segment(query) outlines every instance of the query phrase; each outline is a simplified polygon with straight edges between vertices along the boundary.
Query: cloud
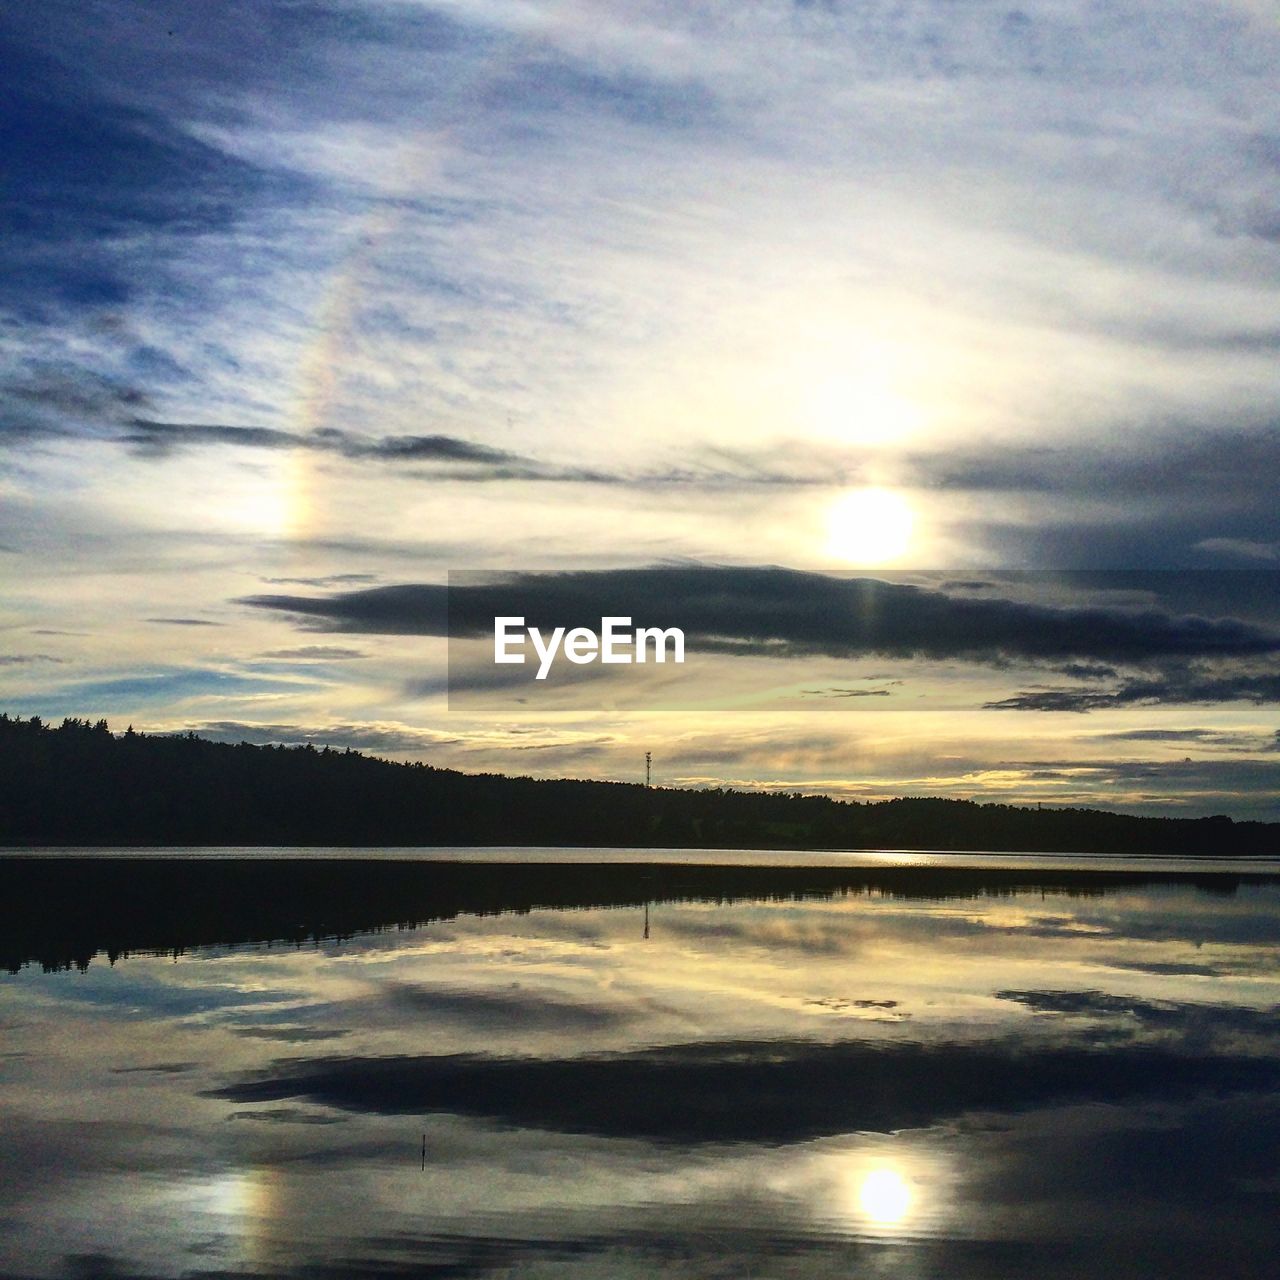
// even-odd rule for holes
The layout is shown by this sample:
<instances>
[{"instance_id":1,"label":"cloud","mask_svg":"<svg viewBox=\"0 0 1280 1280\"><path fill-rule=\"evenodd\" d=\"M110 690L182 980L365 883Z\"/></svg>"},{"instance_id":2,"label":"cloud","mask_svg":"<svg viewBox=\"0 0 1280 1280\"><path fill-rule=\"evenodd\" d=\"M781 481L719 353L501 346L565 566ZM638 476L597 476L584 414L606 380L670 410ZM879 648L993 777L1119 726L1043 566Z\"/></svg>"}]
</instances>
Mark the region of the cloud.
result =
<instances>
[{"instance_id":1,"label":"cloud","mask_svg":"<svg viewBox=\"0 0 1280 1280\"><path fill-rule=\"evenodd\" d=\"M838 487L869 482L876 472L874 455L867 450L790 437L743 447L686 442L677 457L638 457L629 466L579 464L571 467L447 434L364 436L330 426L303 433L268 427L154 420L134 414L117 440L150 457L165 457L180 449L217 445L266 450L303 449L359 460L472 464L485 468L470 478L490 481L541 480L609 486L626 485L640 491L777 490ZM1140 502L1129 514L1141 522L1153 518L1144 500L1153 494L1185 493L1196 501L1196 519L1231 521L1254 511L1265 520L1267 491L1262 478L1280 467L1280 437L1270 423L1250 430L1221 424L1208 433L1161 429L1145 434L1141 446L1126 454L1081 443L1066 447L1005 444L998 455L963 448L904 455L900 463L903 484L932 491L1043 493ZM77 378L90 385L95 375L66 369L60 375L70 386L61 395L89 411L115 421L140 392L111 384L76 386ZM1196 551L1255 561L1275 560L1280 543L1223 536L1202 536L1187 543Z\"/></svg>"},{"instance_id":2,"label":"cloud","mask_svg":"<svg viewBox=\"0 0 1280 1280\"><path fill-rule=\"evenodd\" d=\"M831 486L843 479L856 480L866 459L843 452L786 441L771 449L698 449L675 464L658 458L631 469L561 465L449 435L362 436L329 426L304 433L245 425L169 422L134 417L116 441L130 446L147 458L164 458L181 449L218 445L264 450L300 449L331 454L349 460L400 463L457 463L478 469L457 476L476 481L546 481L602 486L624 485L640 490L729 490L749 488L777 489Z\"/></svg>"},{"instance_id":3,"label":"cloud","mask_svg":"<svg viewBox=\"0 0 1280 1280\"><path fill-rule=\"evenodd\" d=\"M523 116L548 116L554 120L577 114L611 117L625 124L655 130L659 135L674 130L706 129L712 126L726 127L726 119L717 109L715 98L705 83L691 77L678 78L645 74L638 69L605 70L562 55L544 55L526 59L493 83L486 94L491 108L515 104Z\"/></svg>"},{"instance_id":4,"label":"cloud","mask_svg":"<svg viewBox=\"0 0 1280 1280\"><path fill-rule=\"evenodd\" d=\"M190 699L278 693L298 693L316 684L299 680L287 681L213 668L184 667L164 670L147 670L131 675L59 685L50 689L25 693L12 701L14 709L45 715L54 714L83 715L106 709L181 703Z\"/></svg>"},{"instance_id":5,"label":"cloud","mask_svg":"<svg viewBox=\"0 0 1280 1280\"><path fill-rule=\"evenodd\" d=\"M345 661L361 659L368 656L364 651L342 646L308 645L268 651L258 655L261 659L307 661Z\"/></svg>"},{"instance_id":6,"label":"cloud","mask_svg":"<svg viewBox=\"0 0 1280 1280\"><path fill-rule=\"evenodd\" d=\"M122 103L117 85L95 83L93 60L64 62L56 45L46 53L31 23L14 19L3 34L6 81L5 111L0 126L0 152L7 170L24 173L17 209L38 214L6 221L6 269L0 282L0 301L27 315L49 319L61 310L122 305L136 293L138 277L157 265L145 242L159 237L181 242L229 228L242 207L270 193L279 198L298 194L300 185L197 141L171 116L172 104Z\"/></svg>"},{"instance_id":7,"label":"cloud","mask_svg":"<svg viewBox=\"0 0 1280 1280\"><path fill-rule=\"evenodd\" d=\"M341 723L321 726L304 726L293 724L268 724L226 720L194 722L189 727L209 740L234 743L245 742L261 745L311 745L364 751L417 752L460 743L464 740L449 732L375 723L345 724Z\"/></svg>"},{"instance_id":8,"label":"cloud","mask_svg":"<svg viewBox=\"0 0 1280 1280\"><path fill-rule=\"evenodd\" d=\"M18 622L68 623L70 573L96 586L76 612L107 675L169 662L213 634L135 626L140 615L197 617L260 578L314 628L415 630L375 600L314 604L305 597L388 581L428 581L444 564L634 564L658 558L804 563L822 547L822 505L837 486L891 483L915 505L926 554L973 582L972 564L1265 565L1279 542L1275 293L1279 145L1270 102L1280 30L1195 0L1168 0L1158 15L1053 4L898 5L596 6L291 3L209 6L197 23L179 0L100 0L88 25L70 0L51 0L4 13L6 112L0 114L0 166L26 177L6 194L0 330L13 365L1 411L5 530ZM793 606L775 597L785 636L747 617L735 591L726 652L860 652L863 644L919 646L889 623L841 648L840 621L795 628ZM979 627L1001 646L993 659L1056 664L1069 696L1114 694L1137 658L1104 627L1114 655L1027 656L1016 623ZM262 613L231 617L219 648L260 651ZM270 719L307 726L332 717L301 692ZM881 419L910 421L900 438L850 444ZM1217 605L1155 599L1155 613L1219 616ZM833 379L854 394L834 415L811 394ZM925 652L961 653L951 612ZM808 688L853 687L845 671L804 670ZM1263 631L1275 620L1235 605L1222 611ZM891 712L885 696L829 705ZM204 714L253 720L244 706ZM401 671L379 698L409 687ZM154 700L156 720L184 718Z\"/></svg>"},{"instance_id":9,"label":"cloud","mask_svg":"<svg viewBox=\"0 0 1280 1280\"><path fill-rule=\"evenodd\" d=\"M1235 751L1226 757L1126 758L1068 757L992 762L985 766L1017 788L1016 794L1043 797L1046 804L1085 804L1091 807L1119 808L1125 812L1197 815L1231 812L1239 819L1274 820L1277 812L1276 796L1280 788L1280 764L1272 758L1248 758ZM1259 749L1265 757L1272 753L1264 746ZM984 766L976 766L974 773L980 776Z\"/></svg>"},{"instance_id":10,"label":"cloud","mask_svg":"<svg viewBox=\"0 0 1280 1280\"><path fill-rule=\"evenodd\" d=\"M231 1113L228 1119L238 1121L312 1125L330 1125L343 1123L344 1118L321 1112L308 1112L298 1108L282 1108L242 1110ZM239 1032L243 1035L249 1033Z\"/></svg>"},{"instance_id":11,"label":"cloud","mask_svg":"<svg viewBox=\"0 0 1280 1280\"><path fill-rule=\"evenodd\" d=\"M99 432L104 428L128 419L148 404L148 395L116 374L87 368L68 361L35 360L25 371L0 383L0 442L20 445L32 437L64 434L70 431Z\"/></svg>"},{"instance_id":12,"label":"cloud","mask_svg":"<svg viewBox=\"0 0 1280 1280\"><path fill-rule=\"evenodd\" d=\"M1052 605L988 596L955 596L936 589L866 577L841 577L778 568L659 568L507 575L499 582L453 581L450 586L394 585L326 596L256 595L241 601L255 608L289 613L311 627L334 631L479 637L491 635L495 615L525 616L529 625L597 626L604 615L632 616L636 625L681 626L690 645L704 651L734 654L919 657L994 662L1018 661L1045 662L1072 657L1138 664L1185 658L1251 658L1280 652L1280 632L1236 620L1173 614L1155 609ZM1089 699L1088 691L1071 691L1077 699Z\"/></svg>"},{"instance_id":13,"label":"cloud","mask_svg":"<svg viewBox=\"0 0 1280 1280\"><path fill-rule=\"evenodd\" d=\"M1216 674L1197 669L1183 669L1155 676L1127 679L1112 688L1030 690L983 704L988 709L1005 710L1085 712L1139 705L1153 705L1166 703L1203 704L1243 701L1261 705L1280 701L1280 675L1269 672L1252 672Z\"/></svg>"},{"instance_id":14,"label":"cloud","mask_svg":"<svg viewBox=\"0 0 1280 1280\"><path fill-rule=\"evenodd\" d=\"M805 697L837 698L835 699L879 696L891 696L891 692L888 688L872 689L856 689L836 687L831 688L805 689L801 691ZM901 684L901 681L895 681L894 684Z\"/></svg>"},{"instance_id":15,"label":"cloud","mask_svg":"<svg viewBox=\"0 0 1280 1280\"><path fill-rule=\"evenodd\" d=\"M1056 1102L1113 1103L1187 1097L1209 1087L1266 1090L1280 1081L1280 1069L1271 1060L1113 1045L1107 1048L898 1043L881 1045L777 1040L759 1044L727 1042L679 1045L566 1059L506 1058L471 1055L331 1058L321 1063L282 1063L266 1073L215 1090L212 1095L237 1103L257 1104L299 1098L351 1111L399 1115L441 1111L489 1118L516 1126L693 1144L735 1142L785 1143L859 1130L886 1132L929 1125L971 1110L1015 1111ZM1224 1030L1234 1030L1236 1010L1223 1010Z\"/></svg>"},{"instance_id":16,"label":"cloud","mask_svg":"<svg viewBox=\"0 0 1280 1280\"><path fill-rule=\"evenodd\" d=\"M1218 552L1249 561L1273 561L1280 560L1280 542L1263 542L1229 538L1207 538L1194 545L1198 549L1211 552Z\"/></svg>"},{"instance_id":17,"label":"cloud","mask_svg":"<svg viewBox=\"0 0 1280 1280\"><path fill-rule=\"evenodd\" d=\"M1096 990L1062 991L1000 990L993 993L995 998L1019 1003L1038 1013L1131 1018L1147 1026L1174 1029L1186 1033L1201 1027L1213 1031L1237 1031L1254 1032L1274 1038L1280 1032L1280 1006L1265 1009L1171 1000L1151 1000L1111 994Z\"/></svg>"},{"instance_id":18,"label":"cloud","mask_svg":"<svg viewBox=\"0 0 1280 1280\"><path fill-rule=\"evenodd\" d=\"M149 452L163 453L176 448L213 444L223 444L262 449L306 449L333 453L350 458L478 463L509 463L517 460L513 454L447 435L392 436L373 439L363 438L332 428L319 429L303 434L261 427L212 424L162 422L144 419L134 419L129 433L121 437L124 442Z\"/></svg>"},{"instance_id":19,"label":"cloud","mask_svg":"<svg viewBox=\"0 0 1280 1280\"><path fill-rule=\"evenodd\" d=\"M615 1026L628 1020L628 1012L616 1004L604 1001L590 1002L566 1000L531 991L515 990L506 993L480 990L445 990L427 986L401 983L392 985L379 997L397 1017L425 1018L434 1023L445 1020L474 1024L480 1031L519 1030L525 1031L546 1030L579 1034Z\"/></svg>"},{"instance_id":20,"label":"cloud","mask_svg":"<svg viewBox=\"0 0 1280 1280\"><path fill-rule=\"evenodd\" d=\"M1118 730L1099 732L1089 736L1097 741L1131 741L1179 744L1189 743L1202 748L1223 748L1229 750L1275 750L1280 731L1269 734L1246 730L1140 728L1131 730Z\"/></svg>"},{"instance_id":21,"label":"cloud","mask_svg":"<svg viewBox=\"0 0 1280 1280\"><path fill-rule=\"evenodd\" d=\"M1221 421L1210 424L1213 430L1157 427L1144 431L1123 451L1086 444L1082 446L1014 444L996 452L968 447L908 457L909 464L922 485L985 492L1057 492L1120 496L1176 492L1225 499L1228 495L1261 498L1261 475L1280 464L1280 436L1271 420L1248 428Z\"/></svg>"},{"instance_id":22,"label":"cloud","mask_svg":"<svg viewBox=\"0 0 1280 1280\"><path fill-rule=\"evenodd\" d=\"M268 585L295 585L322 588L368 583L376 581L377 575L369 573L347 572L311 577L265 577L261 580Z\"/></svg>"},{"instance_id":23,"label":"cloud","mask_svg":"<svg viewBox=\"0 0 1280 1280\"><path fill-rule=\"evenodd\" d=\"M343 1038L350 1033L344 1029L334 1029L303 1026L252 1026L234 1028L233 1033L241 1038L283 1042L284 1043L309 1043Z\"/></svg>"},{"instance_id":24,"label":"cloud","mask_svg":"<svg viewBox=\"0 0 1280 1280\"><path fill-rule=\"evenodd\" d=\"M564 483L623 484L622 476L580 467L566 467L543 462L466 439L443 434L364 437L330 427L299 433L264 427L234 425L164 422L136 418L119 440L151 458L167 457L177 449L214 445L265 450L301 450L330 454L349 460L407 464L440 464L453 478L476 481L538 481Z\"/></svg>"}]
</instances>

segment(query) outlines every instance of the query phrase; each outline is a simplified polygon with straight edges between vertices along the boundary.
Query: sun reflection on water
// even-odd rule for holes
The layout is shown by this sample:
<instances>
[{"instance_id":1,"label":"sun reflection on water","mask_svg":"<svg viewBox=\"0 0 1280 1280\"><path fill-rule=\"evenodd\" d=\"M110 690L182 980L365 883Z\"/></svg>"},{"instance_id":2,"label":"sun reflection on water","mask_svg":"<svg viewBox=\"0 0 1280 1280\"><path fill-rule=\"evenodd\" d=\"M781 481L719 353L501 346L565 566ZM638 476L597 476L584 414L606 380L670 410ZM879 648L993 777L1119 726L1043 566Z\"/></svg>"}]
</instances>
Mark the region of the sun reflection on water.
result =
<instances>
[{"instance_id":1,"label":"sun reflection on water","mask_svg":"<svg viewBox=\"0 0 1280 1280\"><path fill-rule=\"evenodd\" d=\"M270 1261L274 1251L272 1225L282 1216L277 1172L265 1167L249 1167L240 1169L227 1169L211 1177L192 1181L175 1190L185 1224L197 1240L215 1240L226 1255L254 1265Z\"/></svg>"},{"instance_id":2,"label":"sun reflection on water","mask_svg":"<svg viewBox=\"0 0 1280 1280\"><path fill-rule=\"evenodd\" d=\"M913 1191L906 1178L896 1168L880 1167L866 1171L857 1185L857 1204L860 1211L873 1224L884 1227L897 1226L903 1223L911 1213L914 1197Z\"/></svg>"},{"instance_id":3,"label":"sun reflection on water","mask_svg":"<svg viewBox=\"0 0 1280 1280\"><path fill-rule=\"evenodd\" d=\"M841 1235L899 1239L935 1237L962 1229L956 1219L956 1171L943 1152L893 1138L886 1140L866 1134L855 1146L825 1151L811 1168L815 1179L808 1185L812 1210L827 1229Z\"/></svg>"}]
</instances>

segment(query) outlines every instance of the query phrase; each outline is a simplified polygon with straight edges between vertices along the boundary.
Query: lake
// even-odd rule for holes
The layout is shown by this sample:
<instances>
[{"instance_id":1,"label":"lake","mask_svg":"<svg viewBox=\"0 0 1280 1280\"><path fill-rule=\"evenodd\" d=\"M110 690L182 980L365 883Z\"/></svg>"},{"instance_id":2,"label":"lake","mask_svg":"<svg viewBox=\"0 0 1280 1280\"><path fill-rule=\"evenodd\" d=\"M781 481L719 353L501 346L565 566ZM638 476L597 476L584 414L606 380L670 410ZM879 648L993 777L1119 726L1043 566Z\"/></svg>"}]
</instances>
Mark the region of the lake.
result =
<instances>
[{"instance_id":1,"label":"lake","mask_svg":"<svg viewBox=\"0 0 1280 1280\"><path fill-rule=\"evenodd\" d=\"M1280 1233L1280 866L1273 862L907 854L785 855L651 851L207 851L199 859L133 850L0 858L0 1074L0 1275L7 1277L780 1277L1273 1276Z\"/></svg>"}]
</instances>

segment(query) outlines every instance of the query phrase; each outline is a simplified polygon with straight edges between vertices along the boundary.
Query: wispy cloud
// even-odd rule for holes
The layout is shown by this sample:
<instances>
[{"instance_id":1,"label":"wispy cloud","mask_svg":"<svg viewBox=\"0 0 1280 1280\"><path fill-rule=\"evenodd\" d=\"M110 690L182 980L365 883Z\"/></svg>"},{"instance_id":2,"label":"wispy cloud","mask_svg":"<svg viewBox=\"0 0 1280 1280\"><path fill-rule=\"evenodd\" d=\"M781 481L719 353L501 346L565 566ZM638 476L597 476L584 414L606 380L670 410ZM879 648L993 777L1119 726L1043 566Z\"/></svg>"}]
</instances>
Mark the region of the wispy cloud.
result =
<instances>
[{"instance_id":1,"label":"wispy cloud","mask_svg":"<svg viewBox=\"0 0 1280 1280\"><path fill-rule=\"evenodd\" d=\"M420 754L424 751L457 744L462 740L449 732L370 723L339 723L317 726L226 721L204 721L191 726L203 737L222 742L246 742L258 745L309 745L377 752Z\"/></svg>"},{"instance_id":2,"label":"wispy cloud","mask_svg":"<svg viewBox=\"0 0 1280 1280\"><path fill-rule=\"evenodd\" d=\"M1111 687L1040 689L1028 691L984 704L990 709L1005 710L1085 712L1136 705L1153 705L1163 703L1209 704L1239 701L1260 704L1280 702L1280 676L1269 670L1218 674L1202 669L1182 669L1153 677L1127 679Z\"/></svg>"},{"instance_id":3,"label":"wispy cloud","mask_svg":"<svg viewBox=\"0 0 1280 1280\"><path fill-rule=\"evenodd\" d=\"M24 178L8 193L0 279L0 569L14 650L42 649L33 632L69 633L54 655L93 675L77 686L48 662L5 663L23 698L83 714L80 697L186 724L197 696L209 722L400 723L413 693L439 687L439 672L411 646L385 638L358 662L341 645L289 645L283 629L439 637L445 600L437 582L451 566L841 565L828 511L847 488L895 490L915 521L901 564L949 565L973 583L972 567L1270 569L1280 546L1276 287L1279 282L1280 130L1272 104L1280 31L1261 3L1170 0L1155 9L976 0L972 3L567 6L543 0L437 5L265 0L248 20L242 7L102 0L89 23L74 0L46 0L0 17L6 75L0 163ZM1088 709L1116 729L1147 727L1146 708L1183 702L1235 711L1273 697L1277 590L1260 575L1231 587L1195 577L1028 597L993 577L980 588L871 588L880 621L851 614L851 587L763 570L720 580L724 609L673 574L559 583L556 608L672 606L725 664L788 652L810 707L887 717L950 686L949 662L995 674L970 697L973 724L1036 725L977 707ZM850 664L866 653L935 666L927 680L868 697ZM280 690L244 686L250 661L279 664ZM690 772L713 782L733 761L705 755ZM775 742L779 761L799 762L801 745ZM254 699L287 698L265 718Z\"/></svg>"},{"instance_id":4,"label":"wispy cloud","mask_svg":"<svg viewBox=\"0 0 1280 1280\"><path fill-rule=\"evenodd\" d=\"M184 627L219 627L227 624L206 619L177 617L153 617L145 620L151 624Z\"/></svg>"},{"instance_id":5,"label":"wispy cloud","mask_svg":"<svg viewBox=\"0 0 1280 1280\"><path fill-rule=\"evenodd\" d=\"M296 647L273 650L257 655L263 659L273 660L310 661L347 661L360 659L368 656L364 651L347 647L327 645L308 645Z\"/></svg>"}]
</instances>

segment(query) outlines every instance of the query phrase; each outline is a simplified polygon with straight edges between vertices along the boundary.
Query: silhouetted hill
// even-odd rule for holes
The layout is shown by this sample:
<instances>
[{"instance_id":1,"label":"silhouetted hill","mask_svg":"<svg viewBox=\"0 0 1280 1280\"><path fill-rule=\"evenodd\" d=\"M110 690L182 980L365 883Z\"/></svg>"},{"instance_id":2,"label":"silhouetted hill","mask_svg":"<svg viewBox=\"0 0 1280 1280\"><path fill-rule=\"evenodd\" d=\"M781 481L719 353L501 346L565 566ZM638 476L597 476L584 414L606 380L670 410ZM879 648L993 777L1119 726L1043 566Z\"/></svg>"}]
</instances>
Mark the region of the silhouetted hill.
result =
<instances>
[{"instance_id":1,"label":"silhouetted hill","mask_svg":"<svg viewBox=\"0 0 1280 1280\"><path fill-rule=\"evenodd\" d=\"M1035 809L958 800L911 798L869 803L835 801L821 796L645 787L631 784L464 774L419 763L395 763L347 751L215 743L193 736L112 735L106 724L67 719L59 728L0 715L0 844L11 846L91 845L335 845L339 846L486 845L818 849L905 848L948 850L1189 854L1231 856L1280 854L1280 824L1235 821L1223 816L1195 819L1136 817L1086 809Z\"/></svg>"}]
</instances>

